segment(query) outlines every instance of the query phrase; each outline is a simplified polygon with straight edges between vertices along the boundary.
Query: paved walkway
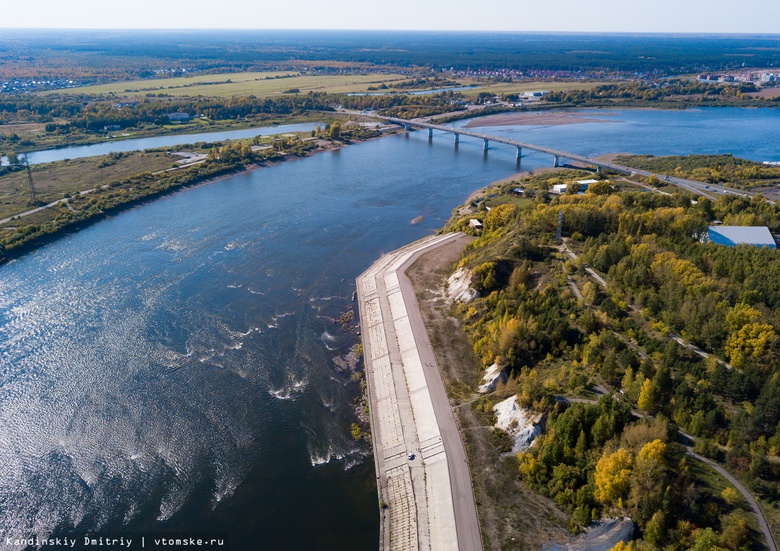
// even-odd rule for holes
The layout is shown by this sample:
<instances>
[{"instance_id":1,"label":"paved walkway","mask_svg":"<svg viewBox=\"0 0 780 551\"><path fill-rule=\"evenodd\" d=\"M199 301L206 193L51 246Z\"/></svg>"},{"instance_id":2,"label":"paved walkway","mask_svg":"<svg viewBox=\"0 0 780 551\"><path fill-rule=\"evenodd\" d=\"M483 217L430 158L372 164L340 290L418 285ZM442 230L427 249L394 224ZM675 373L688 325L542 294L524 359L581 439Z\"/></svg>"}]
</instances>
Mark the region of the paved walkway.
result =
<instances>
[{"instance_id":1,"label":"paved walkway","mask_svg":"<svg viewBox=\"0 0 780 551\"><path fill-rule=\"evenodd\" d=\"M384 256L356 280L363 341L374 451L380 501L388 507L382 511L380 548L384 550L481 550L481 538L465 452L411 285L404 272L421 254L451 241L464 238L463 234L447 234L425 238Z\"/></svg>"}]
</instances>

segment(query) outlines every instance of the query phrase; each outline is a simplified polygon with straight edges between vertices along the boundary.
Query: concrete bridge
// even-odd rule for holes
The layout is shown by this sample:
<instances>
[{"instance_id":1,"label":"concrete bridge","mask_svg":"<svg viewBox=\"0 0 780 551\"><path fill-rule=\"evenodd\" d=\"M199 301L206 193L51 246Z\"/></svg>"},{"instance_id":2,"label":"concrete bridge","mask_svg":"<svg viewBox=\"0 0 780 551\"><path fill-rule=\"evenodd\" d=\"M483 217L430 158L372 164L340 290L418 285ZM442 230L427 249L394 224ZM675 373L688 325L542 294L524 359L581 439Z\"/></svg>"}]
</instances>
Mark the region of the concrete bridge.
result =
<instances>
[{"instance_id":1,"label":"concrete bridge","mask_svg":"<svg viewBox=\"0 0 780 551\"><path fill-rule=\"evenodd\" d=\"M471 137L483 140L483 150L488 151L490 142L500 143L516 147L516 160L520 161L523 149L535 151L553 156L553 167L560 167L562 158L595 167L599 173L604 169L627 175L649 177L655 175L662 181L672 184L698 195L712 198L720 194L731 194L748 197L758 195L757 193L681 178L662 175L648 171L599 160L577 154L507 138L493 136L418 120L409 120L392 117L384 117L376 115L369 115L375 118L404 127L407 131L413 128L423 128L428 130L429 139L433 139L434 130L454 134L454 143L458 144L461 136Z\"/></svg>"}]
</instances>

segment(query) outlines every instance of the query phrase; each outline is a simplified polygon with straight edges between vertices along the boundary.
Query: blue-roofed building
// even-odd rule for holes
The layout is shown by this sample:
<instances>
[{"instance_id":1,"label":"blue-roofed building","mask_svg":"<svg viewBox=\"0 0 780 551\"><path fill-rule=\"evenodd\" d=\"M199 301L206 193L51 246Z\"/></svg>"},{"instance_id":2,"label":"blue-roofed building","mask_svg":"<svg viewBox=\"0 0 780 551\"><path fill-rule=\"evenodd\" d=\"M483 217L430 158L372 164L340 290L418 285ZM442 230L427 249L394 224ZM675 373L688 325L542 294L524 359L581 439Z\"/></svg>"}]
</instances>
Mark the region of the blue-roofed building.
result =
<instances>
[{"instance_id":1,"label":"blue-roofed building","mask_svg":"<svg viewBox=\"0 0 780 551\"><path fill-rule=\"evenodd\" d=\"M744 244L761 247L767 247L773 249L777 248L776 243L769 230L766 226L724 226L710 226L708 232L708 238L710 242L722 245L731 246L735 246L739 244Z\"/></svg>"}]
</instances>

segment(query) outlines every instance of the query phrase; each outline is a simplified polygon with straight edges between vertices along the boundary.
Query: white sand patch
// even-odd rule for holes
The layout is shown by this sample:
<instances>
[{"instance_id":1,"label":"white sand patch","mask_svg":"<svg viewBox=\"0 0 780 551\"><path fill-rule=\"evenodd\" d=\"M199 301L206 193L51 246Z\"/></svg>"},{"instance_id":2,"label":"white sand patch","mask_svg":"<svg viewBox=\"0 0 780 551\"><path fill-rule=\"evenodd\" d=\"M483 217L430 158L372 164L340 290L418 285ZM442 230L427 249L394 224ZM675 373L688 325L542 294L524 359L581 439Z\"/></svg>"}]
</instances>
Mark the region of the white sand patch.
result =
<instances>
[{"instance_id":1,"label":"white sand patch","mask_svg":"<svg viewBox=\"0 0 780 551\"><path fill-rule=\"evenodd\" d=\"M454 301L469 302L478 296L478 293L471 285L472 274L470 270L462 266L448 278L448 288L447 295L450 301Z\"/></svg>"},{"instance_id":2,"label":"white sand patch","mask_svg":"<svg viewBox=\"0 0 780 551\"><path fill-rule=\"evenodd\" d=\"M478 389L478 393L488 393L494 391L499 382L506 382L507 378L506 372L495 363L487 368L485 375L482 379L482 383Z\"/></svg>"},{"instance_id":3,"label":"white sand patch","mask_svg":"<svg viewBox=\"0 0 780 551\"><path fill-rule=\"evenodd\" d=\"M517 453L521 451L525 451L530 447L536 436L542 433L539 424L543 415L519 407L515 395L495 405L493 409L497 419L495 427L505 431L512 437L513 442L512 453Z\"/></svg>"}]
</instances>

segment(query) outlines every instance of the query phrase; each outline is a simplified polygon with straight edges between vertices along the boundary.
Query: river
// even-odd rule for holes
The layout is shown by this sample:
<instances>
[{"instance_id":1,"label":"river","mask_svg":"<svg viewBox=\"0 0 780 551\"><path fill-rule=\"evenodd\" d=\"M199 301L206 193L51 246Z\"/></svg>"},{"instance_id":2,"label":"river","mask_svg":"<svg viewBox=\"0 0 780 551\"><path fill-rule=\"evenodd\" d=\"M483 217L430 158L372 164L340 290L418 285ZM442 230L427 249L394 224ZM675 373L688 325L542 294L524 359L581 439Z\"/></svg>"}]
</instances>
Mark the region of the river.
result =
<instances>
[{"instance_id":1,"label":"river","mask_svg":"<svg viewBox=\"0 0 780 551\"><path fill-rule=\"evenodd\" d=\"M355 277L382 254L436 230L472 190L516 171L513 149L499 146L484 156L481 142L464 137L456 150L448 137L418 132L376 140L237 175L180 192L102 221L0 267L0 444L5 453L0 468L0 521L4 538L99 530L130 533L152 530L228 532L232 549L376 549L378 537L378 505L369 445L351 440L352 405L359 388L333 362L358 340L333 321L350 307ZM705 118L696 111L618 111L598 114L614 122L545 127L489 127L487 131L588 154L616 151L697 153L720 152L726 136L732 139L733 152L758 160L777 160L778 110L705 110ZM551 164L542 154L523 158L524 169Z\"/></svg>"},{"instance_id":2,"label":"river","mask_svg":"<svg viewBox=\"0 0 780 551\"><path fill-rule=\"evenodd\" d=\"M103 142L89 145L69 147L32 152L27 154L27 159L30 164L37 164L69 159L81 158L107 154L114 152L128 152L163 147L171 147L179 145L235 139L250 138L257 136L265 136L279 134L311 131L317 127L317 123L302 123L296 124L223 131L188 134L169 135L141 138L127 138L107 139ZM7 159L2 156L2 163L7 165Z\"/></svg>"}]
</instances>

